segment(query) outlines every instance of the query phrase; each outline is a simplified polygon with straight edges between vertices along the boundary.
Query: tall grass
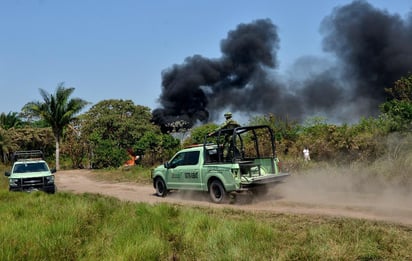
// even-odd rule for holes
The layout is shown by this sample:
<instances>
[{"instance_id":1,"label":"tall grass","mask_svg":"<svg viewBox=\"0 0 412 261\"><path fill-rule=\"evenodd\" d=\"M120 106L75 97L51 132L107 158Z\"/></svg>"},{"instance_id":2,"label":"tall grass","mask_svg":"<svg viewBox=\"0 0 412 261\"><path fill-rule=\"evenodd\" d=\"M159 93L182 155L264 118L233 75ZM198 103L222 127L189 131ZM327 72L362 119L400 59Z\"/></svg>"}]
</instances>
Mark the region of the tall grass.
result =
<instances>
[{"instance_id":1,"label":"tall grass","mask_svg":"<svg viewBox=\"0 0 412 261\"><path fill-rule=\"evenodd\" d=\"M412 228L388 223L342 218L329 218L267 213L251 213L228 209L215 209L162 204L151 205L143 203L122 202L116 199L89 194L77 195L62 193L51 195L39 192L35 193L11 193L5 190L0 190L0 260L236 260L373 260L377 259L394 260L407 260L412 258Z\"/></svg>"},{"instance_id":2,"label":"tall grass","mask_svg":"<svg viewBox=\"0 0 412 261\"><path fill-rule=\"evenodd\" d=\"M8 190L8 178L4 176L5 172L6 171L10 171L10 167L0 164L0 190L5 189L7 188Z\"/></svg>"}]
</instances>

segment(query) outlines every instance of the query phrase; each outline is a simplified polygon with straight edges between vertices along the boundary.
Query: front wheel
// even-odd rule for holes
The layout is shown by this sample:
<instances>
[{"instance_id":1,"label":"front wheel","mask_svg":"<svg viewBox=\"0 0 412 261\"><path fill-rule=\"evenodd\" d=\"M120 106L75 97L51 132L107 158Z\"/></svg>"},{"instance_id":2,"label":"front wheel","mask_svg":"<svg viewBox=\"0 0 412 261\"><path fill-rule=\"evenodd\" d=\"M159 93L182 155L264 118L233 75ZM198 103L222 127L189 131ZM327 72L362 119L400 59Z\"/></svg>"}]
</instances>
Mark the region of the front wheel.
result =
<instances>
[{"instance_id":1,"label":"front wheel","mask_svg":"<svg viewBox=\"0 0 412 261\"><path fill-rule=\"evenodd\" d=\"M166 185L163 179L161 178L157 178L156 177L155 182L156 195L160 197L165 197L167 194L167 190Z\"/></svg>"},{"instance_id":2,"label":"front wheel","mask_svg":"<svg viewBox=\"0 0 412 261\"><path fill-rule=\"evenodd\" d=\"M211 182L209 186L209 192L211 200L215 203L221 203L225 200L226 196L226 192L222 184L219 180L215 180Z\"/></svg>"},{"instance_id":3,"label":"front wheel","mask_svg":"<svg viewBox=\"0 0 412 261\"><path fill-rule=\"evenodd\" d=\"M49 194L55 194L57 191L57 186L54 185L52 188L47 191L45 191Z\"/></svg>"}]
</instances>

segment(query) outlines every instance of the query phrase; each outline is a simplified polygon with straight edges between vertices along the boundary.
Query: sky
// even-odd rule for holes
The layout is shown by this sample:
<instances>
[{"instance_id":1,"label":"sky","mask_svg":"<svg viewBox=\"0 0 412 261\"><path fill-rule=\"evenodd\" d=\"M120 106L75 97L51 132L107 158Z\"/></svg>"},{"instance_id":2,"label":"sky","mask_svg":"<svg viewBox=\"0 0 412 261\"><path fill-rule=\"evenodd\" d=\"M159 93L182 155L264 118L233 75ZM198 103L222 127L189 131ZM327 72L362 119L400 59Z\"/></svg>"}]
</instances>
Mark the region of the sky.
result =
<instances>
[{"instance_id":1,"label":"sky","mask_svg":"<svg viewBox=\"0 0 412 261\"><path fill-rule=\"evenodd\" d=\"M79 97L93 104L103 100L114 99L132 100L136 105L148 106L151 110L164 106L158 102L162 91L162 73L173 66L184 63L185 59L197 55L210 59L222 57L221 40L228 38L228 32L235 30L241 24L247 24L260 19L269 19L276 26L279 42L277 53L277 74L290 73L297 59L306 56L326 57L330 55L323 51L320 26L325 17L331 14L334 8L352 3L346 0L258 0L254 1L238 0L209 0L205 1L179 0L153 0L149 1L129 0L0 0L0 113L19 112L26 103L41 100L39 88L53 94L58 84L63 82L64 86L76 88L71 98ZM367 2L377 8L404 18L412 11L412 2L404 0L371 0Z\"/></svg>"}]
</instances>

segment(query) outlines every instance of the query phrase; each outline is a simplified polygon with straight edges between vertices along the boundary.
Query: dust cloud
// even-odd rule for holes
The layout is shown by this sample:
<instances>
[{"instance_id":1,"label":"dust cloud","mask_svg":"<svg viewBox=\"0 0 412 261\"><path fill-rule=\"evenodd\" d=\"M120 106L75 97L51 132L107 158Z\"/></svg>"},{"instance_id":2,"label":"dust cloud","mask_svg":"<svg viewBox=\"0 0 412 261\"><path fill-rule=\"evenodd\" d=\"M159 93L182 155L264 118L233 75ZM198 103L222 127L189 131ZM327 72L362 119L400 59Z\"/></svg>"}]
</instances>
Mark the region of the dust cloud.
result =
<instances>
[{"instance_id":1,"label":"dust cloud","mask_svg":"<svg viewBox=\"0 0 412 261\"><path fill-rule=\"evenodd\" d=\"M412 209L411 192L406 186L395 181L387 180L382 177L374 177L366 172L349 172L346 170L332 169L326 170L314 170L293 176L288 179L286 184L280 185L278 194L291 200L316 204L326 204L369 207L374 208L407 208Z\"/></svg>"},{"instance_id":2,"label":"dust cloud","mask_svg":"<svg viewBox=\"0 0 412 261\"><path fill-rule=\"evenodd\" d=\"M388 176L377 175L367 167L363 168L348 169L336 168L316 169L299 174L291 175L286 182L271 189L270 193L264 197L253 199L255 204L263 209L270 201L275 200L279 210L302 213L303 212L329 215L334 216L348 216L353 217L392 221L408 224L412 224L412 194L410 182L407 182L400 177L395 178Z\"/></svg>"}]
</instances>

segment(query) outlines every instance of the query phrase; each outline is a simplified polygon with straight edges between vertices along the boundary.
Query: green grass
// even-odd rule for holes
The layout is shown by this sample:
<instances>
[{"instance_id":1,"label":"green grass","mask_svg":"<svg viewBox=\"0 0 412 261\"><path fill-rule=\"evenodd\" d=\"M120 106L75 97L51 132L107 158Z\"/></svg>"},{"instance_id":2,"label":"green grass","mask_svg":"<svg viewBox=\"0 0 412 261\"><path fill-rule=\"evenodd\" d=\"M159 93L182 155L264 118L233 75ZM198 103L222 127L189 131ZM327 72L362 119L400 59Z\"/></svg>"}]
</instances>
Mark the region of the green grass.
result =
<instances>
[{"instance_id":1,"label":"green grass","mask_svg":"<svg viewBox=\"0 0 412 261\"><path fill-rule=\"evenodd\" d=\"M134 182L144 184L151 184L151 169L147 168L144 168L140 166L131 166L129 167L123 167L115 169L93 170L93 177L98 180L102 180L116 182Z\"/></svg>"},{"instance_id":2,"label":"green grass","mask_svg":"<svg viewBox=\"0 0 412 261\"><path fill-rule=\"evenodd\" d=\"M117 199L89 194L77 195L62 192L52 195L39 192L33 193L11 193L3 189L0 192L0 260L188 260L408 260L412 259L412 228L389 223L343 218L330 218L313 216L249 212L244 212L226 208L220 209L200 207L189 207L166 204L152 204L123 202Z\"/></svg>"},{"instance_id":3,"label":"green grass","mask_svg":"<svg viewBox=\"0 0 412 261\"><path fill-rule=\"evenodd\" d=\"M0 165L0 190L4 189L8 189L8 178L4 175L5 173L5 171L10 171L10 167L2 165L1 163Z\"/></svg>"}]
</instances>

